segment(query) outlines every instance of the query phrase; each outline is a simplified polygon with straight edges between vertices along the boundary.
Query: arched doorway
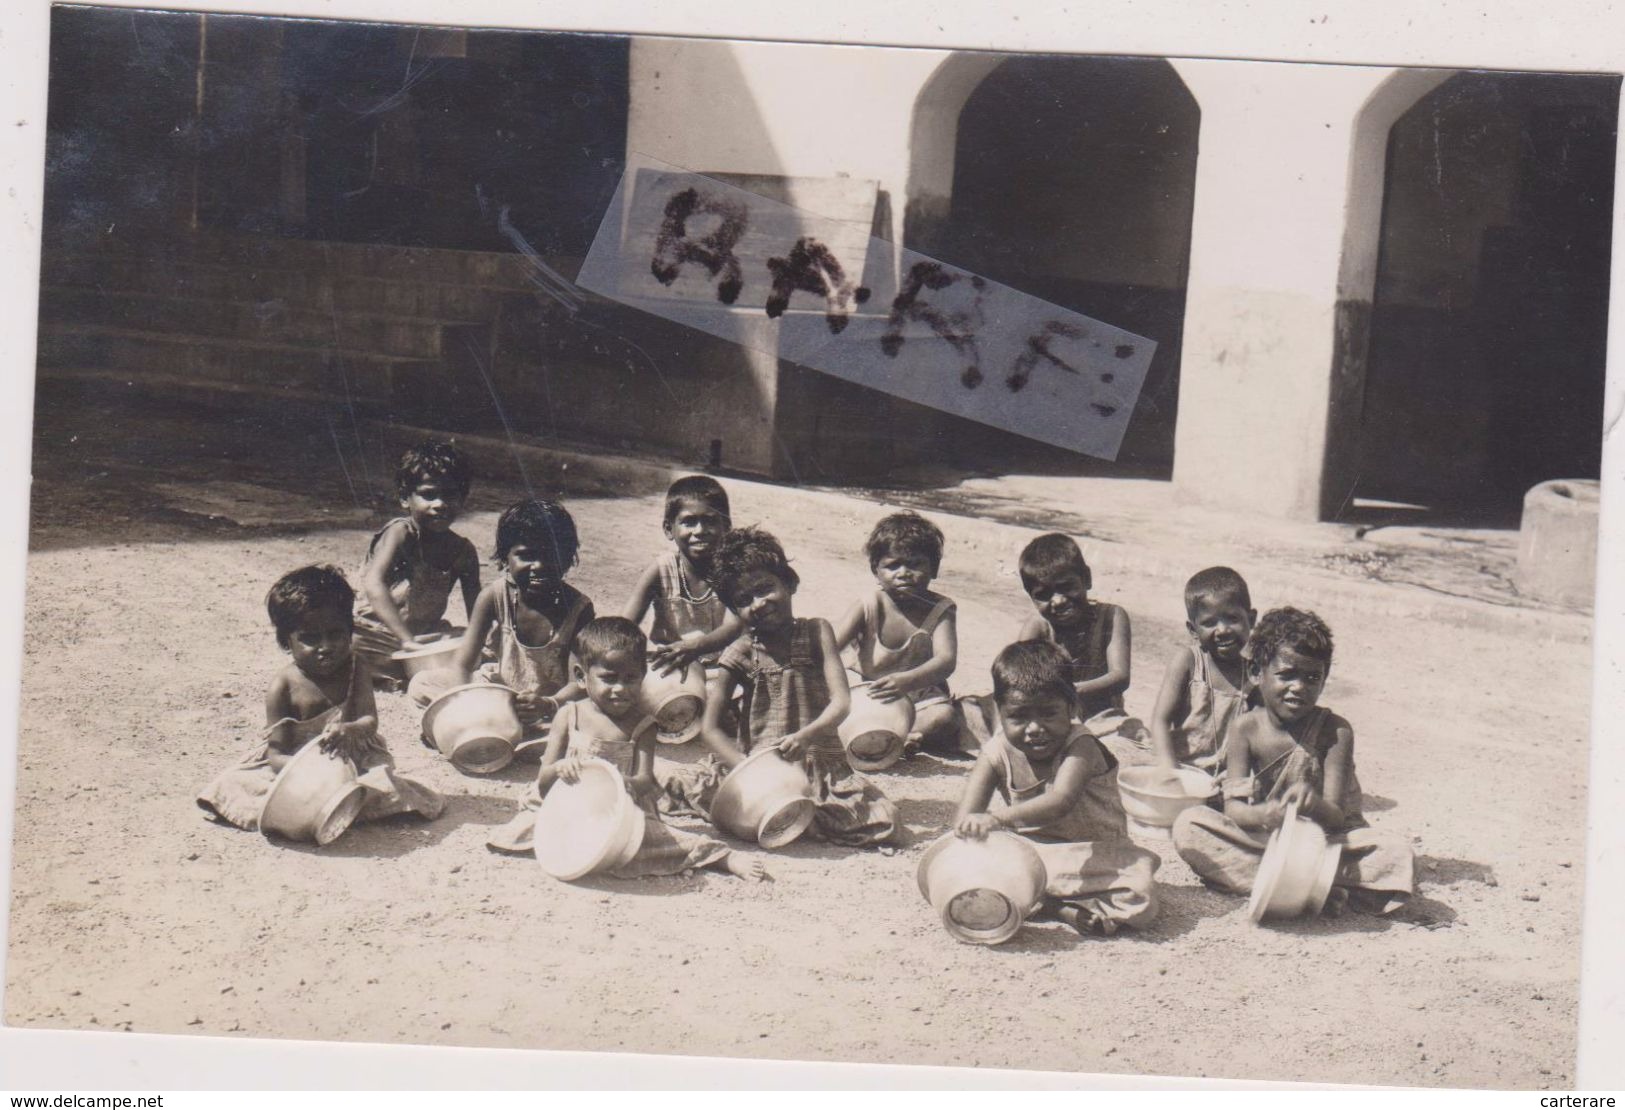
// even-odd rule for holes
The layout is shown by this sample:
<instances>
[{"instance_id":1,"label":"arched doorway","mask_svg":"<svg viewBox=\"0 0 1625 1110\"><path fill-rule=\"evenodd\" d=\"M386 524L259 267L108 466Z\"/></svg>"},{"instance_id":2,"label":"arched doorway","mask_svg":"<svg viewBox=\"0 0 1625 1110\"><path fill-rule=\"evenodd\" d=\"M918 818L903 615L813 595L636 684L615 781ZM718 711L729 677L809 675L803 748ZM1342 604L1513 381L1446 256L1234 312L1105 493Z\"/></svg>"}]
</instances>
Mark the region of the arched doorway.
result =
<instances>
[{"instance_id":1,"label":"arched doorway","mask_svg":"<svg viewBox=\"0 0 1625 1110\"><path fill-rule=\"evenodd\" d=\"M1541 74L1464 73L1429 92L1396 121L1390 132L1370 347L1360 427L1360 472L1355 492L1360 498L1409 503L1511 523L1527 487L1551 478L1597 477L1600 463L1618 77Z\"/></svg>"},{"instance_id":2,"label":"arched doorway","mask_svg":"<svg viewBox=\"0 0 1625 1110\"><path fill-rule=\"evenodd\" d=\"M941 112L916 119L915 147L929 144L920 126L955 126L951 195L925 218L909 219L906 246L1060 305L1152 338L1159 346L1117 462L1091 459L957 418L936 415L931 441L948 464L973 471L1114 475L1170 477L1200 113L1196 102L1168 62L1152 59L1039 56L1005 58L974 86L954 120Z\"/></svg>"}]
</instances>

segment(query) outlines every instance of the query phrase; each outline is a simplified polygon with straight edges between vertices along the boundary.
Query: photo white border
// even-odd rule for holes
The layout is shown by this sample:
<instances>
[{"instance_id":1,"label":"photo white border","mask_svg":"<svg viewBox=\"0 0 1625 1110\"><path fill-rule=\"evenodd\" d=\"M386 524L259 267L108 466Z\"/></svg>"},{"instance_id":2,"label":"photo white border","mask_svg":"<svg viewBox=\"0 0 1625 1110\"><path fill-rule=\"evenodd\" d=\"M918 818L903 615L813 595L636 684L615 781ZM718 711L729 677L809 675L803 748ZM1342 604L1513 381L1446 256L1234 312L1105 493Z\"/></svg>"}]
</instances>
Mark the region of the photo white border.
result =
<instances>
[{"instance_id":1,"label":"photo white border","mask_svg":"<svg viewBox=\"0 0 1625 1110\"><path fill-rule=\"evenodd\" d=\"M745 0L658 3L653 0L471 0L453 5L441 0L221 0L172 8L414 23L955 48L1616 73L1625 70L1625 7L1605 0L1434 0L1425 6L1372 0L1330 0L1315 4L1253 0L1045 0L1004 11L969 0L823 0L790 4ZM633 1087L980 1087L1221 1088L1239 1084L1101 1075L525 1051L0 1029L0 1091L442 1088ZM0 6L0 155L6 193L0 200L0 366L0 597L0 906L9 909L10 850L15 793L24 567L26 553L47 75L48 4L39 0L6 0ZM1601 553L1597 612L1578 1088L1625 1089L1625 946L1618 941L1625 910L1625 728L1625 579L1605 572L1625 562L1625 450L1613 435L1625 401L1625 145L1621 143L1616 179ZM0 961L4 960L6 923L0 918ZM108 0L132 8L172 6Z\"/></svg>"}]
</instances>

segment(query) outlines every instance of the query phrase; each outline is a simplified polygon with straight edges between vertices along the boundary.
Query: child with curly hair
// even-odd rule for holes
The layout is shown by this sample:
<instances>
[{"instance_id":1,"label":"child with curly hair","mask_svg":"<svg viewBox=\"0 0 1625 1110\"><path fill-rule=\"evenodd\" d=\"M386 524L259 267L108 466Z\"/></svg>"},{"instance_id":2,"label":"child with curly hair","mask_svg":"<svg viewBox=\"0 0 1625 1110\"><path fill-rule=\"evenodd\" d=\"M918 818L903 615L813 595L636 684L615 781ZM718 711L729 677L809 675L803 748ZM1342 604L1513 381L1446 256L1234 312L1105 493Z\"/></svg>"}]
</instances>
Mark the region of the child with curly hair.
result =
<instances>
[{"instance_id":1,"label":"child with curly hair","mask_svg":"<svg viewBox=\"0 0 1625 1110\"><path fill-rule=\"evenodd\" d=\"M1255 625L1249 643L1249 673L1257 688L1257 705L1237 719L1227 739L1223 813L1199 805L1182 812L1171 833L1177 852L1206 883L1229 894L1249 894L1271 831L1281 826L1290 807L1321 826L1345 847L1327 910L1335 913L1342 905L1369 912L1385 912L1407 899L1414 890L1414 854L1404 837L1370 828L1362 815L1362 793L1355 773L1353 728L1348 721L1319 704L1334 653L1331 630L1317 615L1289 607L1268 611Z\"/></svg>"}]
</instances>

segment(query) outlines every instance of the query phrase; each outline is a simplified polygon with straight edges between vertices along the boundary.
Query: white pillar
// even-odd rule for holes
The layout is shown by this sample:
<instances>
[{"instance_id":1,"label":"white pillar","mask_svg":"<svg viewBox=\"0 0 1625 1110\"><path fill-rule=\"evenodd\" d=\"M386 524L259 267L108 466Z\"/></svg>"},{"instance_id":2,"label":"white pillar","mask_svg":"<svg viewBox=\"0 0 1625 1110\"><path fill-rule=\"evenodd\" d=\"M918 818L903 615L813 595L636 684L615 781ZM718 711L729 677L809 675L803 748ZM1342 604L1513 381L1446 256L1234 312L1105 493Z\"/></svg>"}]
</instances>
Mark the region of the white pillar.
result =
<instances>
[{"instance_id":1,"label":"white pillar","mask_svg":"<svg viewBox=\"0 0 1625 1110\"><path fill-rule=\"evenodd\" d=\"M1381 217L1386 145L1390 125L1414 101L1449 75L1441 71L1176 60L1173 64L1201 106L1201 129L1183 341L1174 480L1181 501L1302 520L1335 516L1353 489L1357 435Z\"/></svg>"}]
</instances>

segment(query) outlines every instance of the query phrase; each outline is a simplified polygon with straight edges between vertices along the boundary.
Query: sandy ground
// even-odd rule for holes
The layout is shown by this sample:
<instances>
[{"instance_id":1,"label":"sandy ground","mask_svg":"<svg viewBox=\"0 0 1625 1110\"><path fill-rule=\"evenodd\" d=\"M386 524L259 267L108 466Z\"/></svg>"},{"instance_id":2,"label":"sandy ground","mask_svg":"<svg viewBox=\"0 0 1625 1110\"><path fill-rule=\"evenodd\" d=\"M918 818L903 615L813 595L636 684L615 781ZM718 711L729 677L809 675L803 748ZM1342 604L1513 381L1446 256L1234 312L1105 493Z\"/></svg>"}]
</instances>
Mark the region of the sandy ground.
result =
<instances>
[{"instance_id":1,"label":"sandy ground","mask_svg":"<svg viewBox=\"0 0 1625 1110\"><path fill-rule=\"evenodd\" d=\"M901 807L909 838L895 856L799 844L772 855L777 882L755 886L710 873L659 880L553 883L530 861L489 854L483 840L512 813L529 769L465 778L415 742L416 721L401 698L382 699L382 727L402 768L448 794L443 818L359 826L326 850L284 846L203 820L193 795L259 732L265 683L282 660L261 607L265 588L285 569L316 560L354 567L386 509L381 461L337 429L294 430L179 415L122 428L115 411L44 390L38 430L5 1013L9 1025L204 1034L1414 1084L1568 1088L1574 1079L1589 659L1585 644L1392 619L1307 596L1255 599L1319 607L1337 632L1338 654L1326 700L1353 721L1371 821L1414 837L1422 890L1399 915L1254 928L1241 900L1208 893L1162 842L1164 915L1146 934L1085 941L1058 924L1033 924L1001 948L960 946L943 931L914 885L918 855L950 818L965 768L924 758L875 779ZM804 578L798 612L833 617L869 582L858 548L879 507L858 501L836 520L787 511L765 485L735 505L737 521L761 521L780 535ZM1027 606L1010 566L951 535L939 588L960 601L961 689L985 688L987 666ZM572 500L585 544L575 583L610 609L663 544L654 498ZM1184 637L1177 581L1128 573L1096 585L1135 619L1133 712L1148 713L1166 659ZM488 551L496 510L519 491L479 486L462 530Z\"/></svg>"}]
</instances>

